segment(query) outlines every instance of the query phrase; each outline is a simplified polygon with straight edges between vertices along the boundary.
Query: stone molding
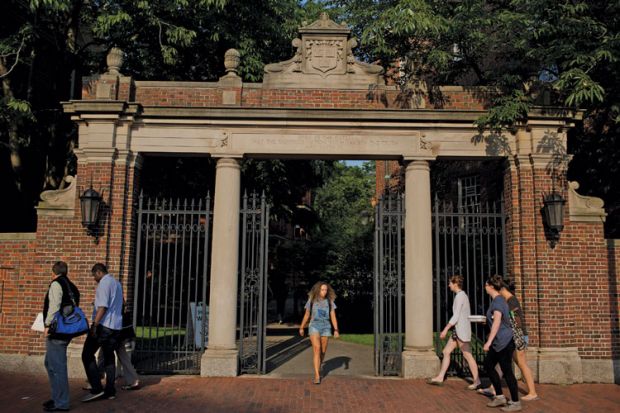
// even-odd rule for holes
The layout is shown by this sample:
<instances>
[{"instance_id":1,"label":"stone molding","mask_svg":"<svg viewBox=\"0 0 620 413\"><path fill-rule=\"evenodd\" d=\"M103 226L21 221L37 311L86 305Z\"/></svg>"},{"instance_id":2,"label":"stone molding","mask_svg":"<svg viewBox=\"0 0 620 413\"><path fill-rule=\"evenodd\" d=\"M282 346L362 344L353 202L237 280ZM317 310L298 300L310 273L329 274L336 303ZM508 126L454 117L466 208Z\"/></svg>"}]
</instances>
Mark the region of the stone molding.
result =
<instances>
[{"instance_id":1,"label":"stone molding","mask_svg":"<svg viewBox=\"0 0 620 413\"><path fill-rule=\"evenodd\" d=\"M65 189L43 191L40 195L41 200L36 207L38 216L49 215L67 217L73 217L75 210L76 189L77 177L72 176L68 176L63 179L69 184Z\"/></svg>"},{"instance_id":2,"label":"stone molding","mask_svg":"<svg viewBox=\"0 0 620 413\"><path fill-rule=\"evenodd\" d=\"M606 214L604 207L604 202L601 198L581 195L576 191L579 189L579 183L575 181L570 181L568 187L568 194L569 216L571 222L596 222L600 223L605 222Z\"/></svg>"}]
</instances>

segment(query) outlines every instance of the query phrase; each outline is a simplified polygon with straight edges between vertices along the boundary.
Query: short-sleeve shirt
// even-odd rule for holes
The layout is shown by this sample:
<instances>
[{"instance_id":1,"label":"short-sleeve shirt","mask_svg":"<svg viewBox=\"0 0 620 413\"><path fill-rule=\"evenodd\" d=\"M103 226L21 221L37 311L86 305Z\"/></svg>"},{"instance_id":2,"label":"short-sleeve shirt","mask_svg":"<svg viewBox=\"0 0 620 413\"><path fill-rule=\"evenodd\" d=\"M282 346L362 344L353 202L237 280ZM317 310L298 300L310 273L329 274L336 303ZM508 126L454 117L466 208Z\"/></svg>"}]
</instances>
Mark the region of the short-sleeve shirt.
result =
<instances>
[{"instance_id":1,"label":"short-sleeve shirt","mask_svg":"<svg viewBox=\"0 0 620 413\"><path fill-rule=\"evenodd\" d=\"M493 299L486 314L487 318L487 323L491 328L493 324L493 315L495 311L499 311L502 316L499 330L493 341L492 346L494 351L498 352L504 349L510 343L513 338L513 331L510 322L508 305L505 299L500 294Z\"/></svg>"},{"instance_id":2,"label":"short-sleeve shirt","mask_svg":"<svg viewBox=\"0 0 620 413\"><path fill-rule=\"evenodd\" d=\"M97 287L95 295L95 311L100 307L108 308L99 324L113 330L122 330L122 318L123 296L122 285L110 274L106 274L100 281Z\"/></svg>"},{"instance_id":3,"label":"short-sleeve shirt","mask_svg":"<svg viewBox=\"0 0 620 413\"><path fill-rule=\"evenodd\" d=\"M528 334L526 327L525 317L521 306L517 298L513 294L507 301L509 309L514 315L515 320L516 324L520 327L522 331L524 336L527 336Z\"/></svg>"},{"instance_id":4,"label":"short-sleeve shirt","mask_svg":"<svg viewBox=\"0 0 620 413\"><path fill-rule=\"evenodd\" d=\"M329 303L327 299L320 299L315 301L311 306L311 300L308 300L305 306L306 311L312 308L311 319L310 323L316 325L320 324L323 325L330 325L330 307ZM331 305L331 309L334 310L337 308L334 302L332 300Z\"/></svg>"}]
</instances>

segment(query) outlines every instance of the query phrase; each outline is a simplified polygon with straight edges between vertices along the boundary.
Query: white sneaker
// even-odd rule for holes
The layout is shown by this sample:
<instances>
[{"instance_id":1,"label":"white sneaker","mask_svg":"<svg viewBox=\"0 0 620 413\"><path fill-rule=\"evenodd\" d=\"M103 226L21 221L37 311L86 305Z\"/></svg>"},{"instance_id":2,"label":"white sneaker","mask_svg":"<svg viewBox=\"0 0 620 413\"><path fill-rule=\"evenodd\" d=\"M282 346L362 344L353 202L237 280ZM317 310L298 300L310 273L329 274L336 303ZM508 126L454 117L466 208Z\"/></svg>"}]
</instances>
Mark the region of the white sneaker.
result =
<instances>
[{"instance_id":1,"label":"white sneaker","mask_svg":"<svg viewBox=\"0 0 620 413\"><path fill-rule=\"evenodd\" d=\"M98 393L93 393L89 394L85 397L80 400L83 402L89 402L97 400L103 398L104 394L105 395L104 391L102 391Z\"/></svg>"},{"instance_id":2,"label":"white sneaker","mask_svg":"<svg viewBox=\"0 0 620 413\"><path fill-rule=\"evenodd\" d=\"M507 404L507 400L505 396L501 395L499 396L495 396L487 405L487 407L499 407L504 406Z\"/></svg>"},{"instance_id":3,"label":"white sneaker","mask_svg":"<svg viewBox=\"0 0 620 413\"><path fill-rule=\"evenodd\" d=\"M509 401L506 406L501 408L500 410L505 412L509 412L520 411L522 410L521 402L519 401L515 402L511 401Z\"/></svg>"}]
</instances>

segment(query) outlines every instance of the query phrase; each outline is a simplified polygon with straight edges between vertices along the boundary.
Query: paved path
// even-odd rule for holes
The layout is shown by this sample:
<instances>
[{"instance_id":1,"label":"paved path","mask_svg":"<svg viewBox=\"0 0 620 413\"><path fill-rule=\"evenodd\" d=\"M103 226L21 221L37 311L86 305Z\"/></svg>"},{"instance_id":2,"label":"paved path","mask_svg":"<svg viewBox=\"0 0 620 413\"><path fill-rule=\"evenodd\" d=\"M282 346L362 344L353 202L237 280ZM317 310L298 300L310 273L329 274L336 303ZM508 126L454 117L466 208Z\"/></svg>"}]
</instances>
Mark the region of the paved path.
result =
<instances>
[{"instance_id":1,"label":"paved path","mask_svg":"<svg viewBox=\"0 0 620 413\"><path fill-rule=\"evenodd\" d=\"M500 412L485 407L486 398L464 389L465 384L461 379L449 380L443 388L429 386L419 380L385 379L366 379L329 375L321 385L314 385L307 379L285 379L248 377L230 378L204 378L184 376L162 377L148 376L144 378L145 385L141 390L128 392L120 390L117 399L83 404L78 399L85 393L79 389L84 382L76 379L71 382L72 411L101 413L106 412L138 412L161 413L203 412L216 413L222 412L239 413L354 413L467 412ZM540 387L541 400L527 404L523 411L531 413L620 412L620 387L615 385L584 385L562 386L544 385ZM41 412L41 403L49 397L49 389L46 376L28 376L3 374L0 378L0 412Z\"/></svg>"},{"instance_id":2,"label":"paved path","mask_svg":"<svg viewBox=\"0 0 620 413\"><path fill-rule=\"evenodd\" d=\"M341 340L330 339L325 359L325 364L323 368L323 374L326 376L355 376L357 377L374 376L373 357L373 347L358 344L345 342ZM292 357L286 361L282 361L280 366L272 366L269 370L269 376L276 377L293 377L304 376L313 377L313 351L308 338L296 344L292 350L291 348Z\"/></svg>"}]
</instances>

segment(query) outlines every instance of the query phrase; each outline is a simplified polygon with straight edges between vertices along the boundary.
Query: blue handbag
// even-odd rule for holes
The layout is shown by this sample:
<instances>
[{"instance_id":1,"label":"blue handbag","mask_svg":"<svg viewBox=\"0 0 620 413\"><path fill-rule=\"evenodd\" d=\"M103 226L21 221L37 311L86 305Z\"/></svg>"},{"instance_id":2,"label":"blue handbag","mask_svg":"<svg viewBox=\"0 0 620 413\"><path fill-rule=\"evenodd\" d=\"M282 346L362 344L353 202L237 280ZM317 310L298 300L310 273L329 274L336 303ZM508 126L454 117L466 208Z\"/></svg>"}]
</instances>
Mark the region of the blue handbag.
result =
<instances>
[{"instance_id":1,"label":"blue handbag","mask_svg":"<svg viewBox=\"0 0 620 413\"><path fill-rule=\"evenodd\" d=\"M61 309L55 315L50 327L50 334L51 334L65 338L71 338L86 334L89 330L88 322L86 317L82 310L77 305L72 291L70 285L66 284L68 293L71 303L67 305L61 306Z\"/></svg>"}]
</instances>

